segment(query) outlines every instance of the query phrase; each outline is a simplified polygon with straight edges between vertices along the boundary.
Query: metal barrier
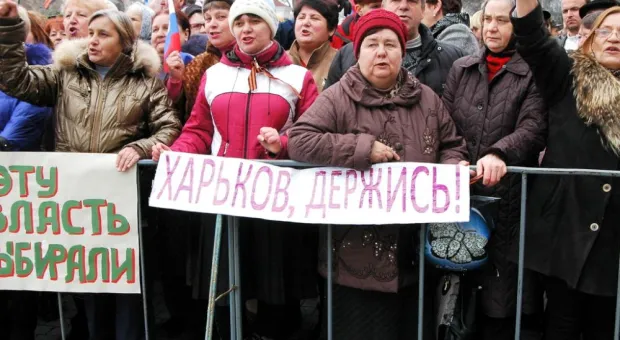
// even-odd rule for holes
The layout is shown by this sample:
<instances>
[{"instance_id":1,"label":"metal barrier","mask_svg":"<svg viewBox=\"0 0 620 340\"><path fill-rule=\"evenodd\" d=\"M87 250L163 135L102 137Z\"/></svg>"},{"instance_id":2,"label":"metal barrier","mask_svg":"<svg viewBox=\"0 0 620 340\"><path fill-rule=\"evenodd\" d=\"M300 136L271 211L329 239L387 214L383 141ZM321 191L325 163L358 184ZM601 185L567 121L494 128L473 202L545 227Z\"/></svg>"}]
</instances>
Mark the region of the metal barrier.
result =
<instances>
[{"instance_id":1,"label":"metal barrier","mask_svg":"<svg viewBox=\"0 0 620 340\"><path fill-rule=\"evenodd\" d=\"M215 232L210 283L209 302L205 339L210 340L213 328L215 302L228 294L230 305L230 327L231 339L242 339L242 306L240 286L241 281L240 272L239 245L239 217L228 216L229 273L230 289L218 297L216 295L218 268L222 235L222 215L217 215L215 228ZM523 265L525 244L525 222L528 175L539 175L620 177L620 171L612 171L581 169L552 169L542 168L508 167L508 172L514 174L521 174L522 181L521 206L519 240L517 296L515 340L519 340L521 332L521 323L524 269ZM417 339L423 339L424 303L424 285L425 263L424 256L425 226L421 224L420 229L418 304L418 324ZM147 294L144 256L140 256L144 322L146 340L150 338ZM327 272L327 336L329 340L333 340L332 319L332 289L333 283L331 268ZM265 161L271 165L296 168L311 168L315 165L285 160ZM617 291L614 335L614 339L620 340L620 280ZM327 269L332 267L332 225L327 225ZM59 292L58 297L62 340L66 338L61 295ZM156 163L149 160L139 161L139 167L153 167ZM140 230L140 246L143 250L143 234ZM140 193L140 182L138 174L137 185ZM139 217L139 230L143 221ZM137 209L141 217L140 203ZM617 273L620 277L620 265Z\"/></svg>"}]
</instances>

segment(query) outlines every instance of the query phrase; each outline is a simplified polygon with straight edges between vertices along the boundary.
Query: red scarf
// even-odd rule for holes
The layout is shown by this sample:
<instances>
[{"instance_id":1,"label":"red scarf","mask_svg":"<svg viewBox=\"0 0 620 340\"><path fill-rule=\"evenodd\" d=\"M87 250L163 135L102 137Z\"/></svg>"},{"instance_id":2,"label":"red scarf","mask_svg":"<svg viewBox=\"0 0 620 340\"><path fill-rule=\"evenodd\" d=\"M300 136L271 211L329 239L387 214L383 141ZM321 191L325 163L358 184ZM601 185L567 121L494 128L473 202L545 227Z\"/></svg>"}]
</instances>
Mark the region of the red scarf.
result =
<instances>
[{"instance_id":1,"label":"red scarf","mask_svg":"<svg viewBox=\"0 0 620 340\"><path fill-rule=\"evenodd\" d=\"M488 75L488 81L491 82L491 81L500 69L509 62L512 57L513 56L498 57L500 56L494 56L489 53L486 58L487 63Z\"/></svg>"}]
</instances>

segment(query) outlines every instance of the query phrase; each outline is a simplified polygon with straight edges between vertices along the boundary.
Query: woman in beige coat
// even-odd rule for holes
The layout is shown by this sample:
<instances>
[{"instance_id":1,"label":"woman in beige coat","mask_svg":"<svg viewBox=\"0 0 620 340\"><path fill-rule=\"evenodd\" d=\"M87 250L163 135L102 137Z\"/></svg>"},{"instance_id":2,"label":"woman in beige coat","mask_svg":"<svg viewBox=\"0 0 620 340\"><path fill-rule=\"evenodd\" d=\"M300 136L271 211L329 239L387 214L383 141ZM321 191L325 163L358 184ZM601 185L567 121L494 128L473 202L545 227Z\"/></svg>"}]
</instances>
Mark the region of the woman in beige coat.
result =
<instances>
[{"instance_id":1,"label":"woman in beige coat","mask_svg":"<svg viewBox=\"0 0 620 340\"><path fill-rule=\"evenodd\" d=\"M318 89L320 93L323 88L331 63L337 52L330 44L333 35L338 24L338 17L339 9L337 4L331 0L302 0L297 5L294 12L295 18L295 35L296 39L288 52L294 64L302 66L308 69L312 74Z\"/></svg>"}]
</instances>

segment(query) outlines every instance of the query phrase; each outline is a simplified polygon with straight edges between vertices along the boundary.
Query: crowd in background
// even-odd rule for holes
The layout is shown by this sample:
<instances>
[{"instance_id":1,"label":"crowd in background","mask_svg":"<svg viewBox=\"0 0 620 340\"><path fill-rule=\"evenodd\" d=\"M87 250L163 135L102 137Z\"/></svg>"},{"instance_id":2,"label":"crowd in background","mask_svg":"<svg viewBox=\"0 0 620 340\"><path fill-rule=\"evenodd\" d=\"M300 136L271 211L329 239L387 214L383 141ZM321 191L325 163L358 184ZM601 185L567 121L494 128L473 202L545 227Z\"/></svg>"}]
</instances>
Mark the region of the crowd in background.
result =
<instances>
[{"instance_id":1,"label":"crowd in background","mask_svg":"<svg viewBox=\"0 0 620 340\"><path fill-rule=\"evenodd\" d=\"M364 170L383 162L419 162L474 165L472 194L500 198L494 230L485 248L490 260L483 267L461 276L463 286L475 287L460 298L475 296L476 305L457 321L446 322L434 296L447 284L442 269L427 268L425 280L424 339L514 339L517 289L517 253L521 208L521 175L507 174L507 166L620 170L620 5L612 0L562 0L562 26L554 22L536 0L488 0L471 17L462 11L461 0L302 0L294 3L293 20L278 18L273 0L152 0L148 3L99 0L64 0L61 16L48 18L6 0L0 0L0 151L45 151L118 154L114 167L125 172L142 159L158 160L167 151L261 160L288 159L320 165ZM418 229L401 225L333 227L333 268L327 268L325 229L317 226L243 218L240 222L244 339L325 339L325 276L333 271L333 339L399 340L416 338L418 314ZM531 179L528 195L522 330L522 339L568 340L604 340L613 338L620 239L620 182L602 177L537 177ZM170 318L158 327L168 338L204 339L214 225L213 216L149 208L142 199L147 290L160 283ZM137 340L145 338L141 295L69 294L77 309L70 323L69 340ZM51 306L49 295L27 291L0 291L0 326L6 340L34 340L38 316ZM229 339L228 302L223 299L216 306L214 338ZM182 49L168 54L164 48L170 25L169 1L174 5ZM303 329L302 301L317 300L318 321L311 330ZM140 169L142 197L148 197L154 169ZM218 293L229 289L228 275L218 275ZM220 274L228 270L227 256L220 257Z\"/></svg>"}]
</instances>

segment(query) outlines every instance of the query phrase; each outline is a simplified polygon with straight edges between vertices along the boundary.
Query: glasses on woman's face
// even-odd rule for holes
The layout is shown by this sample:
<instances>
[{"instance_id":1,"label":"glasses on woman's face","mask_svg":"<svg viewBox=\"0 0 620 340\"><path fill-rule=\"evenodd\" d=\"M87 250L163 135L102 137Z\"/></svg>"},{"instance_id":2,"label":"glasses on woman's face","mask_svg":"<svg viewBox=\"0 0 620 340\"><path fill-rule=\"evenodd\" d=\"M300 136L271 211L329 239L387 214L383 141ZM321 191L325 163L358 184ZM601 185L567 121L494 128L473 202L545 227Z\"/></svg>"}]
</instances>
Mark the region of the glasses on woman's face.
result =
<instances>
[{"instance_id":1,"label":"glasses on woman's face","mask_svg":"<svg viewBox=\"0 0 620 340\"><path fill-rule=\"evenodd\" d=\"M595 35L596 37L605 40L609 39L611 37L612 33L616 34L616 37L620 39L620 30L618 29L613 29L605 27L601 28L599 28L595 30L594 29Z\"/></svg>"}]
</instances>

